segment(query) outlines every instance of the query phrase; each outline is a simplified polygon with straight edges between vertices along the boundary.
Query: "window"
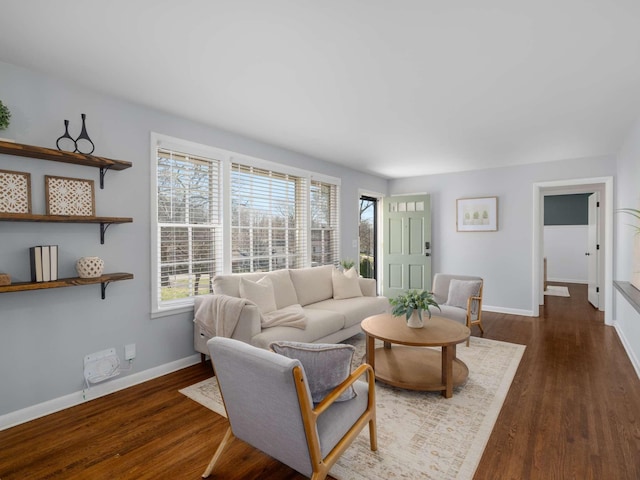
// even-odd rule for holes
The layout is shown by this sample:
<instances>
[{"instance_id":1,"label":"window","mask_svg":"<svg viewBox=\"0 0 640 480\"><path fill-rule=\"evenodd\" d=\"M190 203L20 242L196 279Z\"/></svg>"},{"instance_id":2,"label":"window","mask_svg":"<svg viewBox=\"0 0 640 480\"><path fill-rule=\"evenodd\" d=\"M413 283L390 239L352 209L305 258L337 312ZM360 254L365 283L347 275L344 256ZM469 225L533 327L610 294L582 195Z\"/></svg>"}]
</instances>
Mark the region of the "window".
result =
<instances>
[{"instance_id":1,"label":"window","mask_svg":"<svg viewBox=\"0 0 640 480\"><path fill-rule=\"evenodd\" d=\"M291 175L234 163L232 167L231 180L231 199L232 231L231 244L232 272L270 271L287 268L297 268L306 266L307 249L306 232L306 179Z\"/></svg>"},{"instance_id":2,"label":"window","mask_svg":"<svg viewBox=\"0 0 640 480\"><path fill-rule=\"evenodd\" d=\"M158 305L167 306L193 296L212 292L211 281L214 275L222 271L221 247L222 243L222 230L220 205L221 179L221 161L196 156L161 148L157 148L157 231L159 258L157 274L159 278Z\"/></svg>"},{"instance_id":3,"label":"window","mask_svg":"<svg viewBox=\"0 0 640 480\"><path fill-rule=\"evenodd\" d=\"M152 200L154 224L152 230L152 285L154 293L152 309L155 314L179 308L191 308L194 296L212 293L212 277L221 273L256 272L330 264L337 265L339 261L339 179L286 166L152 133Z\"/></svg>"},{"instance_id":4,"label":"window","mask_svg":"<svg viewBox=\"0 0 640 480\"><path fill-rule=\"evenodd\" d=\"M339 212L338 208L339 188L337 185L315 181L311 181L311 246L312 250L311 257L312 266L332 264L337 266L339 262Z\"/></svg>"}]
</instances>

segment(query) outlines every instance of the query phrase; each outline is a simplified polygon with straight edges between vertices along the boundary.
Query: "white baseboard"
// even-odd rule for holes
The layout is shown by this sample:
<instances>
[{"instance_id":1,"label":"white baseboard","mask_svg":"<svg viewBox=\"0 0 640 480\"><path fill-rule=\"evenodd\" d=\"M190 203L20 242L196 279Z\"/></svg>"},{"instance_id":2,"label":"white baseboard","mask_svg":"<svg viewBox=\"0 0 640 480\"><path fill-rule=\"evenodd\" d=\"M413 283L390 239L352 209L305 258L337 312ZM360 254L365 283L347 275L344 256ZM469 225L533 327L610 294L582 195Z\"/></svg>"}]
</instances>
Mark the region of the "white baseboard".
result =
<instances>
[{"instance_id":1,"label":"white baseboard","mask_svg":"<svg viewBox=\"0 0 640 480\"><path fill-rule=\"evenodd\" d=\"M561 278L556 278L548 277L547 280L549 282L565 283L584 284L588 284L588 280L573 279Z\"/></svg>"},{"instance_id":2,"label":"white baseboard","mask_svg":"<svg viewBox=\"0 0 640 480\"><path fill-rule=\"evenodd\" d=\"M640 379L640 363L638 359L635 355L633 350L622 330L618 326L617 321L612 324L616 331L627 354L627 355L631 362L634 368L639 379Z\"/></svg>"},{"instance_id":3,"label":"white baseboard","mask_svg":"<svg viewBox=\"0 0 640 480\"><path fill-rule=\"evenodd\" d=\"M484 311L507 314L525 316L534 317L533 311L529 310L508 308L503 307L489 306L482 304L482 310Z\"/></svg>"},{"instance_id":4,"label":"white baseboard","mask_svg":"<svg viewBox=\"0 0 640 480\"><path fill-rule=\"evenodd\" d=\"M0 431L80 404L144 382L195 364L200 362L200 354L191 356L136 373L114 379L105 383L92 386L89 390L79 391L19 410L0 416Z\"/></svg>"}]
</instances>

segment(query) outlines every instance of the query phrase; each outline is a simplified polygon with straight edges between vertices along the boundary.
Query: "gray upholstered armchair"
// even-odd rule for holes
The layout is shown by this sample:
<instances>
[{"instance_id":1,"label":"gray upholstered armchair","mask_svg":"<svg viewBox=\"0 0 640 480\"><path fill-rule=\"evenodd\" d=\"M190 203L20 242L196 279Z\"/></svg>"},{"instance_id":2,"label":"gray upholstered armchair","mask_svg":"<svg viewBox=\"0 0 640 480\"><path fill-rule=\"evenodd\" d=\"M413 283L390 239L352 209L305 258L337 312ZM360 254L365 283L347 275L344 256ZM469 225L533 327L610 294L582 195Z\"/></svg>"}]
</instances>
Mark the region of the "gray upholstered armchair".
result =
<instances>
[{"instance_id":1,"label":"gray upholstered armchair","mask_svg":"<svg viewBox=\"0 0 640 480\"><path fill-rule=\"evenodd\" d=\"M370 366L366 364L360 366L317 404L313 403L307 377L300 361L232 339L221 337L215 337L207 342L230 425L203 476L208 477L229 441L235 436L314 480L324 479L332 466L365 426L369 425L370 445L372 450L377 450L374 374ZM344 394L353 388L356 396L344 401ZM357 380L366 373L368 381Z\"/></svg>"},{"instance_id":2,"label":"gray upholstered armchair","mask_svg":"<svg viewBox=\"0 0 640 480\"><path fill-rule=\"evenodd\" d=\"M441 311L435 314L455 320L466 325L469 329L476 324L479 327L482 334L484 333L482 322L482 305L483 279L477 276L457 275L438 273L434 275L433 284L433 290L434 298L441 308ZM469 340L467 340L467 347L469 344Z\"/></svg>"}]
</instances>

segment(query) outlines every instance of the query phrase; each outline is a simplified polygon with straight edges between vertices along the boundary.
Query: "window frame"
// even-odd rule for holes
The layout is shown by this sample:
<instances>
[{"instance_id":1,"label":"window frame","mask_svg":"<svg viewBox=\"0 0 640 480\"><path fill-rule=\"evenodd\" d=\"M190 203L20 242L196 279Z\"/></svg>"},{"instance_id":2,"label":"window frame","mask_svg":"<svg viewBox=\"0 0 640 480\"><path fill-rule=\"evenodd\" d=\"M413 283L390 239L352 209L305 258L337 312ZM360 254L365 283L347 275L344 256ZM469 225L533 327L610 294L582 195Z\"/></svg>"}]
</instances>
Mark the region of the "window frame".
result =
<instances>
[{"instance_id":1,"label":"window frame","mask_svg":"<svg viewBox=\"0 0 640 480\"><path fill-rule=\"evenodd\" d=\"M335 211L337 215L336 242L336 259L340 259L340 246L341 216L340 209L341 197L341 178L318 173L283 164L254 157L162 134L151 132L150 144L151 216L150 220L151 236L151 312L152 318L193 311L194 296L190 296L169 305L161 305L158 298L160 283L160 239L158 233L158 183L157 152L158 148L177 151L185 154L217 160L221 162L221 186L220 199L222 222L222 274L232 273L232 230L231 173L233 163L292 176L299 177L305 180L305 210L303 214L307 224L303 226L306 243L303 267L311 266L312 251L311 204L310 199L312 182L320 182L334 185L337 189Z\"/></svg>"}]
</instances>

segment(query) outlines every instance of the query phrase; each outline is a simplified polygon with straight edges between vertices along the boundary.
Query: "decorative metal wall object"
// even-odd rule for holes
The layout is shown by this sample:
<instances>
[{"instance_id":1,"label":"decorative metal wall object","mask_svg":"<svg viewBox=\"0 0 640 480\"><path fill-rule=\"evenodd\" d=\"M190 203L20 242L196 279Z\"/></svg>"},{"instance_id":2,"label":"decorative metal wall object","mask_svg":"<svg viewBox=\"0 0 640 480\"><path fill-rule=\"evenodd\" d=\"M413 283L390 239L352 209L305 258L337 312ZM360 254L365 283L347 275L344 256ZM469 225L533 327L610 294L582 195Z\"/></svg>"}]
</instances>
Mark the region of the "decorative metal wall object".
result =
<instances>
[{"instance_id":1,"label":"decorative metal wall object","mask_svg":"<svg viewBox=\"0 0 640 480\"><path fill-rule=\"evenodd\" d=\"M95 203L94 184L93 180L51 176L45 175L45 183L46 215L55 215L88 216L95 216Z\"/></svg>"},{"instance_id":2,"label":"decorative metal wall object","mask_svg":"<svg viewBox=\"0 0 640 480\"><path fill-rule=\"evenodd\" d=\"M76 145L76 152L89 155L94 152L95 146L94 144L88 135L85 124L86 120L86 115L81 113L82 122L82 126L80 135L75 139Z\"/></svg>"},{"instance_id":3,"label":"decorative metal wall object","mask_svg":"<svg viewBox=\"0 0 640 480\"><path fill-rule=\"evenodd\" d=\"M64 119L65 130L64 134L57 139L56 144L58 150L70 152L77 152L77 146L76 142L69 134L68 128L69 124L69 120Z\"/></svg>"},{"instance_id":4,"label":"decorative metal wall object","mask_svg":"<svg viewBox=\"0 0 640 480\"><path fill-rule=\"evenodd\" d=\"M65 129L64 134L57 139L56 144L58 150L89 155L93 153L95 146L88 134L86 127L86 114L81 114L82 122L81 132L75 140L70 135L68 130L69 122L68 120L64 119Z\"/></svg>"},{"instance_id":5,"label":"decorative metal wall object","mask_svg":"<svg viewBox=\"0 0 640 480\"><path fill-rule=\"evenodd\" d=\"M0 212L5 213L31 213L31 198L30 173L4 170L0 170Z\"/></svg>"}]
</instances>

